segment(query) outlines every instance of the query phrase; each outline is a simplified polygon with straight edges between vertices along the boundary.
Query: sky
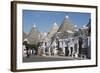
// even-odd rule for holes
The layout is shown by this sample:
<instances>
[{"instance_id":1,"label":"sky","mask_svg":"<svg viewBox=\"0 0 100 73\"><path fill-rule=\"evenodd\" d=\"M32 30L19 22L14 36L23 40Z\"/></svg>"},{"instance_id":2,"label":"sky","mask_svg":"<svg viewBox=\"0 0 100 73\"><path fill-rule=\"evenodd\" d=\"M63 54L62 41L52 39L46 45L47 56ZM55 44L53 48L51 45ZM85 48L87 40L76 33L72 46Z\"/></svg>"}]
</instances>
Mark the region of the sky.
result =
<instances>
[{"instance_id":1,"label":"sky","mask_svg":"<svg viewBox=\"0 0 100 73\"><path fill-rule=\"evenodd\" d=\"M54 11L43 11L29 10L23 10L23 31L27 33L28 33L32 30L31 29L34 25L35 23L37 30L38 28L38 31L42 32L46 32L50 31L51 28L54 23L56 22L58 25L59 27L61 25L66 15L67 17L68 15L68 18L71 22L73 24L78 26L76 27L80 27L79 28L83 26L83 25L87 25L87 24L89 20L90 17L91 19L91 14L89 13L84 13L80 12L82 13L78 12L64 12L56 11L58 12Z\"/></svg>"}]
</instances>

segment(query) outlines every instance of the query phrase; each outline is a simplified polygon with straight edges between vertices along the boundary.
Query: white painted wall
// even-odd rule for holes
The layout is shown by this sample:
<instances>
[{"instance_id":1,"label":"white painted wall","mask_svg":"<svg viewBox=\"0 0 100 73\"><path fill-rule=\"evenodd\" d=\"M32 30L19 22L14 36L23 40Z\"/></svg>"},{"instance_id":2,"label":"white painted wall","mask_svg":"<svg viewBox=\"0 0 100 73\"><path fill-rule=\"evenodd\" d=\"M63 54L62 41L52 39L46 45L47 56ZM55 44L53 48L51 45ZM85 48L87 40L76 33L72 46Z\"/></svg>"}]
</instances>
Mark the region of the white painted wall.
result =
<instances>
[{"instance_id":1,"label":"white painted wall","mask_svg":"<svg viewBox=\"0 0 100 73\"><path fill-rule=\"evenodd\" d=\"M0 73L12 73L10 70L10 28L11 30L10 25L10 7L11 9L10 5L10 1L12 0L0 0ZM61 73L88 73L86 72L95 73L99 73L100 71L100 64L99 67L85 68L69 69L55 70L39 71L35 71L34 73L42 73L40 72L47 73L58 73L56 72ZM75 4L91 5L98 5L98 9L100 8L99 3L100 5L100 1L98 0L28 0L31 1L44 2L59 3ZM98 50L99 54L98 55L100 56L100 45L97 46L99 46ZM98 38L98 43L100 43L100 38ZM100 27L100 25L99 25L98 26L98 31L100 31L99 27ZM100 57L98 58L99 61L99 65L100 63ZM28 73L32 73L34 72L32 71L30 72L25 72ZM99 32L98 37L100 37L100 33ZM98 10L99 12L97 13L100 13L100 10ZM98 20L100 19L98 16ZM97 15L100 16L100 14ZM99 22L98 25L99 23L100 23L100 20ZM23 73L22 71L21 73Z\"/></svg>"}]
</instances>

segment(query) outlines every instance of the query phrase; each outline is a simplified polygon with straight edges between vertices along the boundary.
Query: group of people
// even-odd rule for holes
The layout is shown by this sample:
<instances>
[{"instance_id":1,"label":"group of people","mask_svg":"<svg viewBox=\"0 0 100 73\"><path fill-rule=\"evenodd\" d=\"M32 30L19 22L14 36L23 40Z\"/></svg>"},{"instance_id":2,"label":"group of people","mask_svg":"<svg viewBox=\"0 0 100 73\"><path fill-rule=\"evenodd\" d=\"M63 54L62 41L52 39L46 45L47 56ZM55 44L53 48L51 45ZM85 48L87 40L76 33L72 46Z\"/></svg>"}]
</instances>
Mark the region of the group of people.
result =
<instances>
[{"instance_id":1,"label":"group of people","mask_svg":"<svg viewBox=\"0 0 100 73\"><path fill-rule=\"evenodd\" d=\"M27 48L25 45L23 47L24 49L23 52L24 50L23 54L25 54L26 52L27 57L32 54L40 56L68 56L78 58L85 58L90 59L91 57L91 51L90 47L91 49L90 45L91 47L91 42L90 37L72 37L74 38L70 38L64 39L54 40L51 42L40 42L42 43L38 46L37 51L33 49L34 50L28 49Z\"/></svg>"}]
</instances>

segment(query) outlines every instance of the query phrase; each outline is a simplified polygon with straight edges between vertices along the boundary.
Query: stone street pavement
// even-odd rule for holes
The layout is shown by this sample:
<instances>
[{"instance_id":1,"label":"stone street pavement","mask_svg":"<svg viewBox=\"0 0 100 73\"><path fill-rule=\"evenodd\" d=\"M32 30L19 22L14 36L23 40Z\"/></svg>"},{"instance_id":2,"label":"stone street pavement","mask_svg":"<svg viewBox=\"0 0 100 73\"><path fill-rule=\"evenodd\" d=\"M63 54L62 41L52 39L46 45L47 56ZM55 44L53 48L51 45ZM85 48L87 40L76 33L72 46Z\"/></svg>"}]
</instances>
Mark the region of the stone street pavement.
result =
<instances>
[{"instance_id":1,"label":"stone street pavement","mask_svg":"<svg viewBox=\"0 0 100 73\"><path fill-rule=\"evenodd\" d=\"M67 60L65 61L70 60L79 60L79 58L75 58L64 56L36 56L32 55L28 58L24 57L23 60L23 62L43 62L47 61L45 62L50 61L64 61Z\"/></svg>"}]
</instances>

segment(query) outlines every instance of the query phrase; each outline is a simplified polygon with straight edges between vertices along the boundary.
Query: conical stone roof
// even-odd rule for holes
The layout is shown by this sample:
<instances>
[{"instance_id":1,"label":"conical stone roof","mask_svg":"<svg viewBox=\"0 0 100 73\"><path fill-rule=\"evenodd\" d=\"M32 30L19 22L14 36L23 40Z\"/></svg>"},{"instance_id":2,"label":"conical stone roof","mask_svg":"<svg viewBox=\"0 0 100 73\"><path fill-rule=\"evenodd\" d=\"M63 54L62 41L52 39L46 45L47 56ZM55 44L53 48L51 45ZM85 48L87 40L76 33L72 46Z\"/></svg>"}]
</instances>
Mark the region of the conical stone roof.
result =
<instances>
[{"instance_id":1,"label":"conical stone roof","mask_svg":"<svg viewBox=\"0 0 100 73\"><path fill-rule=\"evenodd\" d=\"M54 23L49 33L48 34L48 38L50 38L57 32L59 27L58 26L56 23Z\"/></svg>"},{"instance_id":2,"label":"conical stone roof","mask_svg":"<svg viewBox=\"0 0 100 73\"><path fill-rule=\"evenodd\" d=\"M39 42L40 38L40 32L37 30L36 25L34 25L31 30L30 33L29 33L27 38L30 44L37 44Z\"/></svg>"},{"instance_id":3,"label":"conical stone roof","mask_svg":"<svg viewBox=\"0 0 100 73\"><path fill-rule=\"evenodd\" d=\"M75 31L74 26L69 20L69 18L70 17L66 16L63 21L60 27L59 26L58 32L65 32L70 31L74 32Z\"/></svg>"},{"instance_id":4,"label":"conical stone roof","mask_svg":"<svg viewBox=\"0 0 100 73\"><path fill-rule=\"evenodd\" d=\"M59 34L57 34L60 39L65 38L72 37L73 36L75 31L76 31L75 26L70 22L72 21L70 21L68 16L65 16L65 17L57 32Z\"/></svg>"}]
</instances>

